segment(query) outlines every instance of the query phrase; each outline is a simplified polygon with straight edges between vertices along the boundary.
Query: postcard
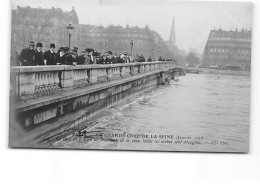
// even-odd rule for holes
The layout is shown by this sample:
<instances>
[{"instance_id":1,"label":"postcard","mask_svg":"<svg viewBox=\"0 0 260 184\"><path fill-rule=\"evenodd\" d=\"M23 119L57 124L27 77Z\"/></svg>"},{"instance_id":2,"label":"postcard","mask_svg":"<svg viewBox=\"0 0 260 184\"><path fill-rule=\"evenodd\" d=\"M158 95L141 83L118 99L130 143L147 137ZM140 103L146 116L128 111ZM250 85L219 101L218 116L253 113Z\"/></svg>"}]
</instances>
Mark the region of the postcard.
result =
<instances>
[{"instance_id":1,"label":"postcard","mask_svg":"<svg viewBox=\"0 0 260 184\"><path fill-rule=\"evenodd\" d=\"M251 65L252 16L253 4L249 2L202 1L138 0L32 0L12 0L11 33L9 133L9 146L15 148L36 148L100 150L168 151L203 152L232 152L245 153L249 152Z\"/></svg>"}]
</instances>

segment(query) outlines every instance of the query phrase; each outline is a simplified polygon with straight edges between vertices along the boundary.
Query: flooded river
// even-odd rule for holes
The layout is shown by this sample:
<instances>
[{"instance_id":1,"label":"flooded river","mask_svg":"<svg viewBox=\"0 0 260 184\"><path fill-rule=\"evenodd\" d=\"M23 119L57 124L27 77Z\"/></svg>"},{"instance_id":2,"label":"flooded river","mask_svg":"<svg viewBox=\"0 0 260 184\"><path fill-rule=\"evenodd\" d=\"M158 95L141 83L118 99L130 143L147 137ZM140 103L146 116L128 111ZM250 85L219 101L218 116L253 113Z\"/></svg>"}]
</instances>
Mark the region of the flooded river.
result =
<instances>
[{"instance_id":1,"label":"flooded river","mask_svg":"<svg viewBox=\"0 0 260 184\"><path fill-rule=\"evenodd\" d=\"M83 140L81 139L62 140L54 142L51 146L62 148L89 149L138 150L190 151L229 152L244 152L248 151L249 143L250 105L250 76L217 75L215 74L188 74L185 76L179 77L166 85L158 86L153 90L128 99L121 104L108 109L102 112L91 120L99 122L87 131L88 138Z\"/></svg>"}]
</instances>

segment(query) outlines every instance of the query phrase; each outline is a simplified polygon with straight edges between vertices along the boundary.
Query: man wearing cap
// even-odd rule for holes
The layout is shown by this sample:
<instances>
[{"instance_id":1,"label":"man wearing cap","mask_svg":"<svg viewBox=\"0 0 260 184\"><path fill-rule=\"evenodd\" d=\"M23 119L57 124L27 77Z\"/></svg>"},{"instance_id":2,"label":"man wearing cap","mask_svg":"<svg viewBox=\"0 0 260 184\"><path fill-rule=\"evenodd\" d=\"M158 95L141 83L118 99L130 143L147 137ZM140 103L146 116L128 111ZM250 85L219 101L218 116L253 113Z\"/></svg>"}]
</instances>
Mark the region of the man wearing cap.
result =
<instances>
[{"instance_id":1,"label":"man wearing cap","mask_svg":"<svg viewBox=\"0 0 260 184\"><path fill-rule=\"evenodd\" d=\"M64 57L65 58L61 60L64 61L60 64L67 65L72 65L74 62L75 53L71 51L70 51L69 47L64 47L64 52L65 52L64 56L61 57L63 58Z\"/></svg>"},{"instance_id":2,"label":"man wearing cap","mask_svg":"<svg viewBox=\"0 0 260 184\"><path fill-rule=\"evenodd\" d=\"M78 47L73 47L72 51L76 53L77 53L78 49Z\"/></svg>"},{"instance_id":3,"label":"man wearing cap","mask_svg":"<svg viewBox=\"0 0 260 184\"><path fill-rule=\"evenodd\" d=\"M69 54L69 59L70 63L67 64L77 65L79 61L78 48L79 47L73 47L73 48Z\"/></svg>"},{"instance_id":4,"label":"man wearing cap","mask_svg":"<svg viewBox=\"0 0 260 184\"><path fill-rule=\"evenodd\" d=\"M116 64L118 62L118 58L116 53L115 52L111 58L111 62L112 64Z\"/></svg>"},{"instance_id":5,"label":"man wearing cap","mask_svg":"<svg viewBox=\"0 0 260 184\"><path fill-rule=\"evenodd\" d=\"M21 65L22 66L30 66L37 65L34 63L35 53L34 47L35 45L33 41L30 41L28 47L29 48L24 48L21 52L19 57Z\"/></svg>"},{"instance_id":6,"label":"man wearing cap","mask_svg":"<svg viewBox=\"0 0 260 184\"><path fill-rule=\"evenodd\" d=\"M81 54L78 56L77 60L77 64L82 65L86 64L85 63L86 50L84 49L83 49Z\"/></svg>"},{"instance_id":7,"label":"man wearing cap","mask_svg":"<svg viewBox=\"0 0 260 184\"><path fill-rule=\"evenodd\" d=\"M113 59L113 52L112 51L108 51L108 59L109 59L107 64L112 64L113 62L112 57Z\"/></svg>"},{"instance_id":8,"label":"man wearing cap","mask_svg":"<svg viewBox=\"0 0 260 184\"><path fill-rule=\"evenodd\" d=\"M35 56L35 64L40 66L41 65L45 65L44 62L44 55L42 51L42 47L43 47L42 43L37 43L36 47Z\"/></svg>"},{"instance_id":9,"label":"man wearing cap","mask_svg":"<svg viewBox=\"0 0 260 184\"><path fill-rule=\"evenodd\" d=\"M121 56L122 61L123 59L123 63L129 63L130 61L130 59L127 52L125 50Z\"/></svg>"},{"instance_id":10,"label":"man wearing cap","mask_svg":"<svg viewBox=\"0 0 260 184\"><path fill-rule=\"evenodd\" d=\"M44 61L45 65L56 65L55 59L56 57L55 48L55 44L51 43L53 44L50 44L50 48L49 50L44 52Z\"/></svg>"},{"instance_id":11,"label":"man wearing cap","mask_svg":"<svg viewBox=\"0 0 260 184\"><path fill-rule=\"evenodd\" d=\"M62 65L67 64L66 57L66 52L65 54L66 49L63 47L62 46L56 54L55 63L58 65Z\"/></svg>"},{"instance_id":12,"label":"man wearing cap","mask_svg":"<svg viewBox=\"0 0 260 184\"><path fill-rule=\"evenodd\" d=\"M103 64L109 64L110 62L109 53L107 51L104 55L103 60Z\"/></svg>"}]
</instances>

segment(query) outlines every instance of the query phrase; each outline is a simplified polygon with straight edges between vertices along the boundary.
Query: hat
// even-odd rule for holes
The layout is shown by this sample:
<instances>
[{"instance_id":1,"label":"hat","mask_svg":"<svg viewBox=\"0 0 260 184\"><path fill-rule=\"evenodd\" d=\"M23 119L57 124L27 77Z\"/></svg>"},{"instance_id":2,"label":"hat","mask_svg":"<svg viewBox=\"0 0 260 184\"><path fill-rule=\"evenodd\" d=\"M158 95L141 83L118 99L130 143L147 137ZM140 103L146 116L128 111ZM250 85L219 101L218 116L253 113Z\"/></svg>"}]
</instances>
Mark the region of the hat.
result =
<instances>
[{"instance_id":1,"label":"hat","mask_svg":"<svg viewBox=\"0 0 260 184\"><path fill-rule=\"evenodd\" d=\"M76 51L75 53L75 50L71 50L70 54L74 55L78 55Z\"/></svg>"},{"instance_id":2,"label":"hat","mask_svg":"<svg viewBox=\"0 0 260 184\"><path fill-rule=\"evenodd\" d=\"M125 55L129 54L125 51L122 53Z\"/></svg>"},{"instance_id":3,"label":"hat","mask_svg":"<svg viewBox=\"0 0 260 184\"><path fill-rule=\"evenodd\" d=\"M73 50L78 50L78 47L73 47Z\"/></svg>"},{"instance_id":4,"label":"hat","mask_svg":"<svg viewBox=\"0 0 260 184\"><path fill-rule=\"evenodd\" d=\"M69 47L64 47L64 50L65 52L70 50Z\"/></svg>"},{"instance_id":5,"label":"hat","mask_svg":"<svg viewBox=\"0 0 260 184\"><path fill-rule=\"evenodd\" d=\"M36 47L43 47L42 43L38 42L40 43L37 43Z\"/></svg>"},{"instance_id":6,"label":"hat","mask_svg":"<svg viewBox=\"0 0 260 184\"><path fill-rule=\"evenodd\" d=\"M65 51L65 49L66 48L62 47L58 50L61 52L61 51Z\"/></svg>"},{"instance_id":7,"label":"hat","mask_svg":"<svg viewBox=\"0 0 260 184\"><path fill-rule=\"evenodd\" d=\"M100 56L101 53L100 53L95 50L93 50L93 56Z\"/></svg>"},{"instance_id":8,"label":"hat","mask_svg":"<svg viewBox=\"0 0 260 184\"><path fill-rule=\"evenodd\" d=\"M50 44L50 48L55 48L55 44L51 43L53 44Z\"/></svg>"},{"instance_id":9,"label":"hat","mask_svg":"<svg viewBox=\"0 0 260 184\"><path fill-rule=\"evenodd\" d=\"M34 41L29 41L29 46L35 46L35 45Z\"/></svg>"},{"instance_id":10,"label":"hat","mask_svg":"<svg viewBox=\"0 0 260 184\"><path fill-rule=\"evenodd\" d=\"M92 48L86 48L88 49L84 49L89 53L91 52L94 51Z\"/></svg>"},{"instance_id":11,"label":"hat","mask_svg":"<svg viewBox=\"0 0 260 184\"><path fill-rule=\"evenodd\" d=\"M111 55L114 53L111 51L106 52Z\"/></svg>"},{"instance_id":12,"label":"hat","mask_svg":"<svg viewBox=\"0 0 260 184\"><path fill-rule=\"evenodd\" d=\"M87 52L84 48L82 51L82 53L86 53Z\"/></svg>"},{"instance_id":13,"label":"hat","mask_svg":"<svg viewBox=\"0 0 260 184\"><path fill-rule=\"evenodd\" d=\"M77 53L77 49L73 49L72 51L76 53Z\"/></svg>"}]
</instances>

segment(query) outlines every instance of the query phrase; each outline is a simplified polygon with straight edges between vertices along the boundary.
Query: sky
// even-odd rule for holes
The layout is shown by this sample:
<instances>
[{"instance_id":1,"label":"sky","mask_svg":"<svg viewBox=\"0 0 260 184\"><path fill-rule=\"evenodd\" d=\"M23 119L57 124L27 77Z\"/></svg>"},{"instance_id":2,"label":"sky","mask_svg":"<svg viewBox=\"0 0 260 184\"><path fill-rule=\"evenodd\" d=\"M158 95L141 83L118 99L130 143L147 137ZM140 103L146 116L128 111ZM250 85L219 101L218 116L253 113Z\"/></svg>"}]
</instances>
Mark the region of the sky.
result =
<instances>
[{"instance_id":1,"label":"sky","mask_svg":"<svg viewBox=\"0 0 260 184\"><path fill-rule=\"evenodd\" d=\"M187 52L191 50L202 53L206 44L210 30L215 29L232 30L244 28L252 29L252 15L253 7L251 2L236 2L210 1L212 2L200 1L196 2L192 1L157 0L12 0L12 8L14 8L18 5L23 6L30 6L36 8L52 8L50 7L60 8L65 11L71 11L73 5L78 15L80 24L87 24L109 26L109 24L126 26L128 24L131 26L145 27L147 25L153 30L159 33L165 41L169 39L173 16L175 21L176 43L179 49L183 49Z\"/></svg>"}]
</instances>

